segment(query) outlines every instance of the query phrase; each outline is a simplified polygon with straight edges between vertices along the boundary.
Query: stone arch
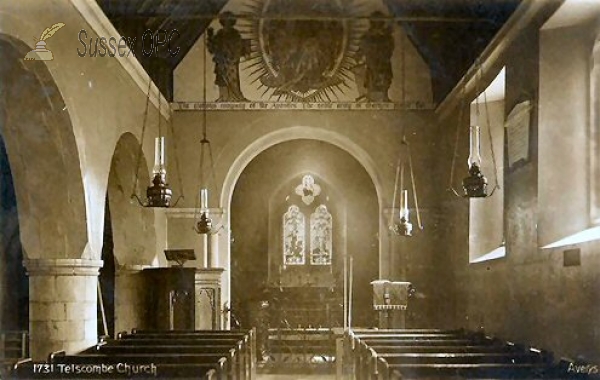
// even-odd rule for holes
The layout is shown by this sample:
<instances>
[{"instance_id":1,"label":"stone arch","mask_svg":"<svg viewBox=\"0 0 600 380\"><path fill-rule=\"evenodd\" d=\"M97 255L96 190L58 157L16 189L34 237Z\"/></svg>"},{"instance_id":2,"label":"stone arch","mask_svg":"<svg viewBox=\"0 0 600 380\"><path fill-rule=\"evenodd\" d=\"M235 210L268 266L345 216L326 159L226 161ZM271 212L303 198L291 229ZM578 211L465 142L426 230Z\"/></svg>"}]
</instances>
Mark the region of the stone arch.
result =
<instances>
[{"instance_id":1,"label":"stone arch","mask_svg":"<svg viewBox=\"0 0 600 380\"><path fill-rule=\"evenodd\" d=\"M155 257L156 252L156 236L154 226L154 214L153 209L141 207L136 201L132 201L131 198L136 172L139 174L135 191L139 197L145 196L146 187L150 184L147 162L143 152L140 156L140 143L132 133L127 132L121 135L114 149L107 186L107 192L111 214L111 223L113 231L114 251L118 265L149 265Z\"/></svg>"},{"instance_id":2,"label":"stone arch","mask_svg":"<svg viewBox=\"0 0 600 380\"><path fill-rule=\"evenodd\" d=\"M109 333L127 330L141 325L144 321L143 317L146 312L144 302L143 285L139 271L151 263L156 254L156 235L154 225L154 210L139 205L137 201L131 199L132 191L141 197L145 194L146 187L150 182L146 158L140 150L139 140L130 132L121 135L115 146L108 177L105 218L105 225L103 253L103 260L110 259L113 263L105 262L99 277L105 300L105 309ZM138 178L135 188L133 188L137 170Z\"/></svg>"},{"instance_id":3,"label":"stone arch","mask_svg":"<svg viewBox=\"0 0 600 380\"><path fill-rule=\"evenodd\" d=\"M4 61L0 68L0 118L2 122L1 132L4 137L13 176L19 210L19 222L25 259L49 258L62 259L80 258L85 249L88 240L84 189L78 150L69 111L54 79L43 61L23 61L23 57L30 49L24 42L0 33L0 51Z\"/></svg>"},{"instance_id":4,"label":"stone arch","mask_svg":"<svg viewBox=\"0 0 600 380\"><path fill-rule=\"evenodd\" d=\"M270 147L283 142L300 139L317 140L329 143L342 149L347 152L357 160L362 165L369 175L375 187L380 207L382 207L383 187L381 177L374 161L365 149L364 149L350 138L337 132L320 128L307 126L295 126L290 128L280 129L265 135L255 140L244 149L237 157L232 164L224 180L221 196L221 204L226 206L230 205L235 185L241 174L246 167L256 156Z\"/></svg>"},{"instance_id":5,"label":"stone arch","mask_svg":"<svg viewBox=\"0 0 600 380\"><path fill-rule=\"evenodd\" d=\"M300 139L323 141L341 149L346 152L362 166L370 178L376 191L379 219L379 226L378 231L379 241L378 250L379 270L380 274L388 269L381 265L384 254L388 250L387 231L386 221L381 217L384 204L384 195L385 191L380 172L370 154L362 147L350 138L338 132L311 126L295 126L276 130L254 140L241 151L232 163L224 179L221 193L220 202L226 210L230 210L233 193L240 176L251 161L261 153L277 144ZM229 234L221 233L219 240L220 254L220 264L227 268L231 262L231 240ZM223 300L227 303L231 301L230 290L230 280L226 279L223 288ZM228 212L225 217L225 224L230 226L231 216Z\"/></svg>"}]
</instances>

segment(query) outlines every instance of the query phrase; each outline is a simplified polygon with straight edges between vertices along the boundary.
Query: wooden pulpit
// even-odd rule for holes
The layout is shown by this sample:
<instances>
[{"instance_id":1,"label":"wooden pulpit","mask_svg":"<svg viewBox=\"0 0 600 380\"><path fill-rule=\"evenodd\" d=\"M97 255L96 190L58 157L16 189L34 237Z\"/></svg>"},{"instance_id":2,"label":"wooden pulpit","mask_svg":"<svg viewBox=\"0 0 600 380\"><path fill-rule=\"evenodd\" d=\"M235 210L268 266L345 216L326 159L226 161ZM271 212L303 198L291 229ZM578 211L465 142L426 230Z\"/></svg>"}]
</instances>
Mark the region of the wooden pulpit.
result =
<instances>
[{"instance_id":1,"label":"wooden pulpit","mask_svg":"<svg viewBox=\"0 0 600 380\"><path fill-rule=\"evenodd\" d=\"M167 330L200 330L221 329L221 282L222 268L210 268L200 269L176 266L165 268L149 268L144 270L148 309L146 321L148 329Z\"/></svg>"}]
</instances>

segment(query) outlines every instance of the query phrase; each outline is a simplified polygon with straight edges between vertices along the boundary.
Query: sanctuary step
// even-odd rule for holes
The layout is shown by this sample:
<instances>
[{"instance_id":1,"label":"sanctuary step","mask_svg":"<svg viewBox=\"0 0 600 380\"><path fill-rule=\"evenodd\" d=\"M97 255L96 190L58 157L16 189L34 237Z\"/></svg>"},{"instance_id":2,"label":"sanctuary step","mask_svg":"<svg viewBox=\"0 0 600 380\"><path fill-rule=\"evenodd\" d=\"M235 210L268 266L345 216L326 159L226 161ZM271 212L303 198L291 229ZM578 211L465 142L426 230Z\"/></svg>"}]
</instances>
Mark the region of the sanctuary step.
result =
<instances>
[{"instance_id":1,"label":"sanctuary step","mask_svg":"<svg viewBox=\"0 0 600 380\"><path fill-rule=\"evenodd\" d=\"M343 329L309 328L292 329L286 328L268 329L268 337L266 351L263 355L262 369L270 373L283 371L288 374L291 370L301 373L313 373L326 374L333 373L336 354L336 339L343 336Z\"/></svg>"}]
</instances>

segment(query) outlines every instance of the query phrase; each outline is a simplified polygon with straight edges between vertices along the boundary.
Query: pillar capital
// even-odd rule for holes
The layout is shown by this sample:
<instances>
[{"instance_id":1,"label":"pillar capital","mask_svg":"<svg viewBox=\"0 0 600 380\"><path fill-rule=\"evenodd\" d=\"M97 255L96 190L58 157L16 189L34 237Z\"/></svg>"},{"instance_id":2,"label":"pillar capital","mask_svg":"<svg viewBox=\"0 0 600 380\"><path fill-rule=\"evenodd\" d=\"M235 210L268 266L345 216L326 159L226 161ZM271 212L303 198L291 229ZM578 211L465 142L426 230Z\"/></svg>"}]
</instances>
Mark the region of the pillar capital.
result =
<instances>
[{"instance_id":1,"label":"pillar capital","mask_svg":"<svg viewBox=\"0 0 600 380\"><path fill-rule=\"evenodd\" d=\"M98 276L99 270L103 265L103 260L69 259L28 259L23 261L23 263L26 269L28 276Z\"/></svg>"}]
</instances>

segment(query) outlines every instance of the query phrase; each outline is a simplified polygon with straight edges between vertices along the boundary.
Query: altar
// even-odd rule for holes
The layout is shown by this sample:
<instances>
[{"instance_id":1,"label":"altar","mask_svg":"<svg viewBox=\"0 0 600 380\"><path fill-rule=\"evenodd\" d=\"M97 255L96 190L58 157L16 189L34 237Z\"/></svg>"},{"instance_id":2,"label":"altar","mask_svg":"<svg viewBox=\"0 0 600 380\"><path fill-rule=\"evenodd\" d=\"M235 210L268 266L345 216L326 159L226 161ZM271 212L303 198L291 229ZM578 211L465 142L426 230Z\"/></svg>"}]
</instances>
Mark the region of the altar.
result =
<instances>
[{"instance_id":1,"label":"altar","mask_svg":"<svg viewBox=\"0 0 600 380\"><path fill-rule=\"evenodd\" d=\"M336 288L312 287L287 287L283 288L269 288L268 321L269 328L322 328L343 327L343 295L338 292Z\"/></svg>"}]
</instances>

